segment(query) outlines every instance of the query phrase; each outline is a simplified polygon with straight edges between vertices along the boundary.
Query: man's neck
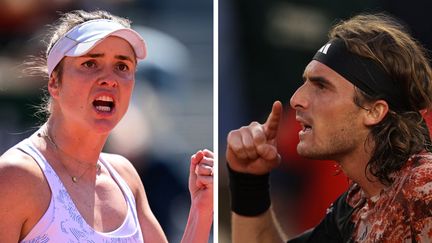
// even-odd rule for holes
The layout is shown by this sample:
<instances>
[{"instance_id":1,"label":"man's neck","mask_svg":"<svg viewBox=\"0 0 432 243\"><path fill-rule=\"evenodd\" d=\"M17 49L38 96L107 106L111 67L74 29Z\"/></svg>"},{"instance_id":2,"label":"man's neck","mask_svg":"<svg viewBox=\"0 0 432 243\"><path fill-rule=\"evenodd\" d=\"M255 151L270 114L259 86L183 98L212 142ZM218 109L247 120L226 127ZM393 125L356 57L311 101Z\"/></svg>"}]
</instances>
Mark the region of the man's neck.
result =
<instances>
[{"instance_id":1,"label":"man's neck","mask_svg":"<svg viewBox=\"0 0 432 243\"><path fill-rule=\"evenodd\" d=\"M359 185L363 190L368 198L378 195L385 186L374 176L370 172L367 168L367 165L371 157L371 153L368 152L363 149L355 153L351 154L351 156L347 156L342 159L338 161L343 171L351 180Z\"/></svg>"}]
</instances>

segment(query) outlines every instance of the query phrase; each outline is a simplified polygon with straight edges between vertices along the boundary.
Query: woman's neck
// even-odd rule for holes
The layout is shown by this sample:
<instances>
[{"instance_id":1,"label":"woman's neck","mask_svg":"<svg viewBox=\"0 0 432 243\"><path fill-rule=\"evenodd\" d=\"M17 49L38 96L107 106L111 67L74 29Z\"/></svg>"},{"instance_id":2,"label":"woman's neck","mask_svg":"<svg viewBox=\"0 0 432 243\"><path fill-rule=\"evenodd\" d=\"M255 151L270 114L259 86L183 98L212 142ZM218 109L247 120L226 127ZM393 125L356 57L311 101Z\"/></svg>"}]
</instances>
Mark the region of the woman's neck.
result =
<instances>
[{"instance_id":1,"label":"woman's neck","mask_svg":"<svg viewBox=\"0 0 432 243\"><path fill-rule=\"evenodd\" d=\"M99 134L95 133L90 129L86 129L63 122L56 121L50 118L41 128L41 132L48 137L58 150L76 160L91 164L95 164L98 160L107 138L109 134Z\"/></svg>"}]
</instances>

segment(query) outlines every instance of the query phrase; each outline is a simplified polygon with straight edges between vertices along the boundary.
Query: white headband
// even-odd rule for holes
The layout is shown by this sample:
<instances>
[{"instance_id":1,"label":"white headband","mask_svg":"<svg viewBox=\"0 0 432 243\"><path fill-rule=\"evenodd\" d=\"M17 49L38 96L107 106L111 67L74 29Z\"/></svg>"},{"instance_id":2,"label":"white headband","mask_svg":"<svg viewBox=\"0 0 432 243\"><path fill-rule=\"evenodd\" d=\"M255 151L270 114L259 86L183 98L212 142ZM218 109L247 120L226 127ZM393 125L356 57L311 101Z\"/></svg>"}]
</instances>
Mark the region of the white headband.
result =
<instances>
[{"instance_id":1,"label":"white headband","mask_svg":"<svg viewBox=\"0 0 432 243\"><path fill-rule=\"evenodd\" d=\"M49 53L47 58L48 74L49 78L54 69L65 56L75 57L84 55L104 39L109 36L115 36L120 37L128 41L133 48L137 59L144 59L146 56L146 45L142 37L135 31L125 27L119 23L108 19L97 19L88 21L76 26L70 30L54 44Z\"/></svg>"}]
</instances>

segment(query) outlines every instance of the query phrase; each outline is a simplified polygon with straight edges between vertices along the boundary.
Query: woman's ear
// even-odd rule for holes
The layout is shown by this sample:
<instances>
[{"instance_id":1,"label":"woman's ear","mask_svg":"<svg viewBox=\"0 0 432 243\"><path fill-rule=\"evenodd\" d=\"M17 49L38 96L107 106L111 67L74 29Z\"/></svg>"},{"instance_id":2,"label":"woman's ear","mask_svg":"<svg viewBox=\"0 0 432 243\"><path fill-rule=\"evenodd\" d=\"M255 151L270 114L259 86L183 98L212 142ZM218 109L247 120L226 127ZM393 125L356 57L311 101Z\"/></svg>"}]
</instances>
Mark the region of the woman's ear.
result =
<instances>
[{"instance_id":1,"label":"woman's ear","mask_svg":"<svg viewBox=\"0 0 432 243\"><path fill-rule=\"evenodd\" d=\"M365 117L364 122L366 126L370 126L375 125L382 121L388 112L389 111L389 107L386 101L382 100L377 100L367 109L367 113Z\"/></svg>"},{"instance_id":2,"label":"woman's ear","mask_svg":"<svg viewBox=\"0 0 432 243\"><path fill-rule=\"evenodd\" d=\"M59 94L60 90L59 78L58 77L57 72L53 72L50 77L48 83L48 90L50 94L53 98L57 98Z\"/></svg>"}]
</instances>

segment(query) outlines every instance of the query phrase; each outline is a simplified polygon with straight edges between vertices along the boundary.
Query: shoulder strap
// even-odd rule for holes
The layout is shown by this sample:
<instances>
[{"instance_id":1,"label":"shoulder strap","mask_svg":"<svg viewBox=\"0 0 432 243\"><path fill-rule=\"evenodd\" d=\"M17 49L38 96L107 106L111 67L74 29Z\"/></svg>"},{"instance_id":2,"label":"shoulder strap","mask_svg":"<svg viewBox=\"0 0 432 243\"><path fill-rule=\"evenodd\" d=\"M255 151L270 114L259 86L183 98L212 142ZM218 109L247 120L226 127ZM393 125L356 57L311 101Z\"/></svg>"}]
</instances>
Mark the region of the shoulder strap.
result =
<instances>
[{"instance_id":1,"label":"shoulder strap","mask_svg":"<svg viewBox=\"0 0 432 243\"><path fill-rule=\"evenodd\" d=\"M53 194L58 191L59 187L60 180L55 172L48 162L42 154L33 144L30 139L27 138L21 142L14 146L14 148L18 149L32 157L36 162L41 169L45 177L46 178L51 189Z\"/></svg>"},{"instance_id":2,"label":"shoulder strap","mask_svg":"<svg viewBox=\"0 0 432 243\"><path fill-rule=\"evenodd\" d=\"M133 207L136 207L136 204L134 196L129 186L128 185L120 175L110 163L104 159L103 160L102 153L99 159L101 162L107 169L116 182L117 183L129 202Z\"/></svg>"},{"instance_id":3,"label":"shoulder strap","mask_svg":"<svg viewBox=\"0 0 432 243\"><path fill-rule=\"evenodd\" d=\"M110 163L102 158L102 154L101 154L99 159L101 162L107 169L116 182L119 186L127 200L135 222L135 225L140 225L136 208L136 203L135 198L129 186L128 185L120 175ZM138 231L140 231L140 227L138 227Z\"/></svg>"}]
</instances>

